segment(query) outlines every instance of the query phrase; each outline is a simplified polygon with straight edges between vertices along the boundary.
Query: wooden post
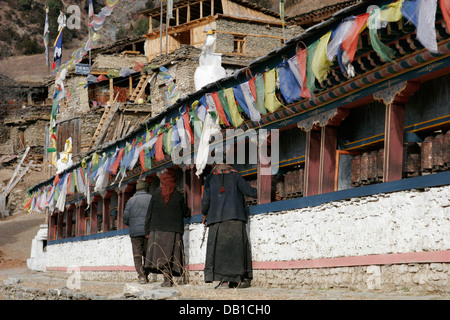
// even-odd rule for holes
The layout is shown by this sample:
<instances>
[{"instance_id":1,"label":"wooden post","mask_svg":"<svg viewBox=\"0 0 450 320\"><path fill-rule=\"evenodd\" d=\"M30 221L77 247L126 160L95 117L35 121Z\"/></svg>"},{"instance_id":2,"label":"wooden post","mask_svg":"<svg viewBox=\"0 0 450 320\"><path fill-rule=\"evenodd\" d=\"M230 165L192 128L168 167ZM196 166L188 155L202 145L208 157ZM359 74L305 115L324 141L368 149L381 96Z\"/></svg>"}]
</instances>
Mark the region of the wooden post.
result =
<instances>
[{"instance_id":1,"label":"wooden post","mask_svg":"<svg viewBox=\"0 0 450 320\"><path fill-rule=\"evenodd\" d=\"M72 226L73 214L73 208L74 207L70 206L67 212L66 219L66 233L65 237L67 238L72 237L72 232L73 224Z\"/></svg>"},{"instance_id":2,"label":"wooden post","mask_svg":"<svg viewBox=\"0 0 450 320\"><path fill-rule=\"evenodd\" d=\"M320 163L320 167L319 194L334 191L335 181L336 156L337 140L337 128L335 127L325 126L321 128L321 140Z\"/></svg>"},{"instance_id":3,"label":"wooden post","mask_svg":"<svg viewBox=\"0 0 450 320\"><path fill-rule=\"evenodd\" d=\"M196 170L191 170L191 201L191 215L201 214L201 208L202 188L202 178L196 176L195 171Z\"/></svg>"},{"instance_id":4,"label":"wooden post","mask_svg":"<svg viewBox=\"0 0 450 320\"><path fill-rule=\"evenodd\" d=\"M94 234L97 233L98 225L97 213L98 211L98 198L96 199L94 198L90 206L90 234Z\"/></svg>"},{"instance_id":5,"label":"wooden post","mask_svg":"<svg viewBox=\"0 0 450 320\"><path fill-rule=\"evenodd\" d=\"M63 237L63 231L64 215L66 211L66 210L63 212L58 212L57 221L57 232L56 239L62 239Z\"/></svg>"},{"instance_id":6,"label":"wooden post","mask_svg":"<svg viewBox=\"0 0 450 320\"><path fill-rule=\"evenodd\" d=\"M260 145L258 148L258 156L257 179L257 187L258 193L257 202L258 204L271 203L271 193L272 189L271 184L272 179L271 170L271 163L268 157L268 154L263 154L269 152L268 145L266 152L262 152Z\"/></svg>"},{"instance_id":7,"label":"wooden post","mask_svg":"<svg viewBox=\"0 0 450 320\"><path fill-rule=\"evenodd\" d=\"M403 159L404 114L404 105L401 104L392 103L386 106L385 124L384 155L384 165L383 178L384 182L398 180L402 179Z\"/></svg>"},{"instance_id":8,"label":"wooden post","mask_svg":"<svg viewBox=\"0 0 450 320\"><path fill-rule=\"evenodd\" d=\"M382 101L386 105L385 122L384 157L383 170L383 182L399 180L402 179L403 161L403 146L404 124L404 106L409 99L410 96L419 89L420 83L412 81L406 81L393 84L387 82L387 88L373 94L374 99Z\"/></svg>"},{"instance_id":9,"label":"wooden post","mask_svg":"<svg viewBox=\"0 0 450 320\"><path fill-rule=\"evenodd\" d=\"M111 217L110 213L111 205L110 207L111 192L108 192L108 193L103 200L103 226L102 231L105 232L110 231L110 225Z\"/></svg>"},{"instance_id":10,"label":"wooden post","mask_svg":"<svg viewBox=\"0 0 450 320\"><path fill-rule=\"evenodd\" d=\"M117 225L117 229L119 230L124 228L123 217L125 206L125 194L124 190L120 190L118 193L118 207L117 220L118 218Z\"/></svg>"},{"instance_id":11,"label":"wooden post","mask_svg":"<svg viewBox=\"0 0 450 320\"><path fill-rule=\"evenodd\" d=\"M304 195L305 196L315 195L319 193L320 162L321 136L321 131L314 129L311 130L306 133L306 150L305 154Z\"/></svg>"},{"instance_id":12,"label":"wooden post","mask_svg":"<svg viewBox=\"0 0 450 320\"><path fill-rule=\"evenodd\" d=\"M109 79L109 104L111 105L113 103L114 97L114 93L113 78Z\"/></svg>"}]
</instances>

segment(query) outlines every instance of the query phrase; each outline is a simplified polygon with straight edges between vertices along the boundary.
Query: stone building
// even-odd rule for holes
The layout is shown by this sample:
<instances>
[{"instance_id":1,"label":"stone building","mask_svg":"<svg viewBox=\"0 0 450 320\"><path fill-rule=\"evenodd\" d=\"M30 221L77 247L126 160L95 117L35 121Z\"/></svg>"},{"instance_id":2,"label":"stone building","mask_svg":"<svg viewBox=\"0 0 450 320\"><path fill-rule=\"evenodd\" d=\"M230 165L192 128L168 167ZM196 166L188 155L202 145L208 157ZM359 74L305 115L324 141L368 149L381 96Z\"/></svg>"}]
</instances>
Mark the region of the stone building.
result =
<instances>
[{"instance_id":1,"label":"stone building","mask_svg":"<svg viewBox=\"0 0 450 320\"><path fill-rule=\"evenodd\" d=\"M85 158L86 168L80 162L59 175L35 185L30 191L30 200L46 197L72 175L118 161L117 151L133 150L151 162L138 160L132 168L120 161L126 176L102 167L107 174L103 188L98 188L98 180L91 180L91 194L74 189L66 195L63 208L50 212L46 272L66 272L70 266L77 265L87 278L112 277L131 280L135 275L128 230L121 220L126 202L134 192L138 179L150 180L164 169L175 167L180 178L178 188L183 191L192 216L186 220L184 238L188 281L202 283L206 248L201 246L203 230L200 214L203 178L211 169L207 165L198 179L194 163L177 164L174 160L172 144L163 150L163 159L150 156L156 145L139 151L139 144L151 137L166 139L180 117L188 117L192 131L196 131L201 108L211 106L206 97L219 97L214 104L223 108L221 130L233 129L236 135L231 137L233 145L244 144L248 151L253 146L249 134L263 135L266 129L270 134L271 163L262 162L263 151L247 152L245 163L234 166L259 192L255 202L248 201L250 215L249 228L254 274L253 283L263 286L313 288L344 287L354 289L369 289L449 292L450 252L449 214L450 202L450 130L449 89L450 51L448 16L441 13L446 9L438 6L432 26L436 48L418 40L416 26L411 24L397 5L403 2L383 1L363 1L336 13L329 19L288 40L284 45L250 62L246 68L238 69L230 76L183 96L166 108L157 109L134 130L121 138L91 151ZM254 105L233 95L235 99L219 100L226 90L236 90L252 82L263 81L264 86L255 86ZM336 50L345 50L348 61L342 55L327 57L332 32L350 20L351 25ZM369 16L378 12L367 9L374 4L385 5L383 14L394 14L381 30L366 28ZM186 60L178 59L175 49L171 58L150 68L147 76L160 71L160 65L183 65ZM236 107L243 122L229 121L225 112ZM245 107L259 108L259 117L245 112ZM174 68L168 71L174 79L182 71ZM151 104L163 100L150 95ZM270 175L261 174L268 168L272 171ZM195 142L189 159L197 150ZM90 250L99 254L93 259ZM255 154L258 162L250 161Z\"/></svg>"},{"instance_id":2,"label":"stone building","mask_svg":"<svg viewBox=\"0 0 450 320\"><path fill-rule=\"evenodd\" d=\"M149 26L148 35L146 33L149 61L162 52L168 53L178 49L182 45L190 45L198 48L202 46L206 38L205 28L211 28L217 37L215 52L219 53L255 57L261 56L283 44L284 41L301 32L301 28L294 25L286 26L283 31L282 23L278 14L246 1L240 0L185 0L174 3L173 7L172 18L168 19L166 9L161 12L159 6L141 13L149 17Z\"/></svg>"}]
</instances>

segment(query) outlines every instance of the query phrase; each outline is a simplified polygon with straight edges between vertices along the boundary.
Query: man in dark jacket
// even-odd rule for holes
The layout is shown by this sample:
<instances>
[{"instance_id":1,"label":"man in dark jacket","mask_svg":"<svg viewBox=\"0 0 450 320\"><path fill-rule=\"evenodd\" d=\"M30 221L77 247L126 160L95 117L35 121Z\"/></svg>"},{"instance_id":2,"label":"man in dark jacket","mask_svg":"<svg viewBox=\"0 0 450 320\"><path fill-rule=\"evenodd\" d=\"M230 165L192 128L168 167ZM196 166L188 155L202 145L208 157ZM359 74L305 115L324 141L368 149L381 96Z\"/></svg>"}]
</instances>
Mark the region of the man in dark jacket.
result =
<instances>
[{"instance_id":1,"label":"man in dark jacket","mask_svg":"<svg viewBox=\"0 0 450 320\"><path fill-rule=\"evenodd\" d=\"M145 220L147 212L152 196L147 193L148 185L145 181L138 181L136 188L136 193L131 197L127 203L124 211L123 220L124 224L129 225L129 233L131 241L134 261L135 267L138 274L139 283L144 284L148 282L147 278L148 274L143 267L143 258L144 260L147 249L147 239L145 236Z\"/></svg>"},{"instance_id":2,"label":"man in dark jacket","mask_svg":"<svg viewBox=\"0 0 450 320\"><path fill-rule=\"evenodd\" d=\"M204 274L205 282L220 281L219 285L223 283L228 283L229 287L235 287L244 288L249 286L252 278L251 254L246 227L248 219L248 210L245 203L245 196L257 198L257 190L249 185L247 181L241 177L239 173L230 166L225 164L219 164L213 170L211 174L206 177L204 185L204 191L202 199L202 206L203 222L209 226Z\"/></svg>"}]
</instances>

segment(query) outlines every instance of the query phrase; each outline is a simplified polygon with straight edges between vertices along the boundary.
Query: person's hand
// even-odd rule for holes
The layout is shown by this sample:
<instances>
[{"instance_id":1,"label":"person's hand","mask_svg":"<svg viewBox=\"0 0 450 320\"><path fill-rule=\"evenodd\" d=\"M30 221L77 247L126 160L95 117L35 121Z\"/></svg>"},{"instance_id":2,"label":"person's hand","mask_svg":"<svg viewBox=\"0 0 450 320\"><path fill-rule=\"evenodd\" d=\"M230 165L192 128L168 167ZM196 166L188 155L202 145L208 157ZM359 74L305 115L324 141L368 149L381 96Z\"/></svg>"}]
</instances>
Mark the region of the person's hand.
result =
<instances>
[{"instance_id":1,"label":"person's hand","mask_svg":"<svg viewBox=\"0 0 450 320\"><path fill-rule=\"evenodd\" d=\"M206 217L206 215L202 215L202 223L205 224L206 224L207 215Z\"/></svg>"}]
</instances>

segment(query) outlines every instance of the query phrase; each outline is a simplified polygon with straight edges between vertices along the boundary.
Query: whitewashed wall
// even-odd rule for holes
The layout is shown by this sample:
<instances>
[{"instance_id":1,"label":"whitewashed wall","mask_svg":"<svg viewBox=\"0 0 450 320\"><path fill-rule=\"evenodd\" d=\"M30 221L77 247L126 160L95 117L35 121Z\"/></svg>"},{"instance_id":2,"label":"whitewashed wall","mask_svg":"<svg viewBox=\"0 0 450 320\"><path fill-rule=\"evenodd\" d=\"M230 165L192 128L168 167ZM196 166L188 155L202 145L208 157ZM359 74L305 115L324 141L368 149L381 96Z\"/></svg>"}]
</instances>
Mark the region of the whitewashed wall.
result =
<instances>
[{"instance_id":1,"label":"whitewashed wall","mask_svg":"<svg viewBox=\"0 0 450 320\"><path fill-rule=\"evenodd\" d=\"M429 188L425 191L411 190L332 202L318 206L281 212L254 215L250 217L249 232L252 249L253 261L279 261L302 260L368 255L446 250L450 250L450 186ZM82 267L105 266L134 266L129 235L122 235L102 239L55 244L47 246L47 267L66 267L75 265ZM185 248L187 264L203 264L206 252L206 241L200 249L204 227L200 222L185 226Z\"/></svg>"}]
</instances>

